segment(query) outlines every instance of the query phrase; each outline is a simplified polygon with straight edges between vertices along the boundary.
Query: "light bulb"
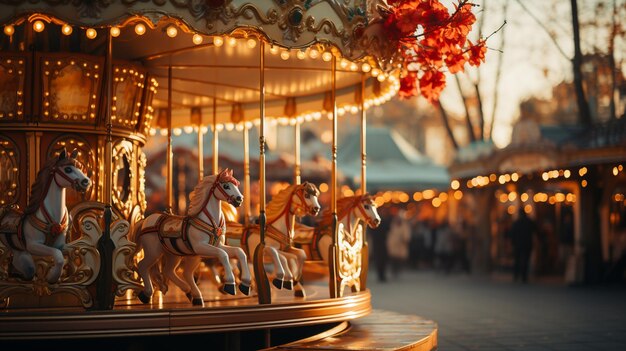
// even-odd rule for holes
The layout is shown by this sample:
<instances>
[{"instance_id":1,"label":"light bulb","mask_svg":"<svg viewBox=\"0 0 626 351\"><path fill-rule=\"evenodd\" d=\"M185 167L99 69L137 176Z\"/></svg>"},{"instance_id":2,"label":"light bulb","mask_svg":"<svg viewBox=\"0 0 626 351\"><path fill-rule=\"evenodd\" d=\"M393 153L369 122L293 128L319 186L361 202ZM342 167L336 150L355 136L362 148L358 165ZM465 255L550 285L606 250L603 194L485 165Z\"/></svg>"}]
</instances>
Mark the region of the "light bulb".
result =
<instances>
[{"instance_id":1,"label":"light bulb","mask_svg":"<svg viewBox=\"0 0 626 351\"><path fill-rule=\"evenodd\" d=\"M340 67L343 69L347 68L349 64L349 61L345 59L342 59L340 62Z\"/></svg>"},{"instance_id":2,"label":"light bulb","mask_svg":"<svg viewBox=\"0 0 626 351\"><path fill-rule=\"evenodd\" d=\"M375 68L371 70L371 74L373 77L377 77L380 73L380 70L376 68Z\"/></svg>"},{"instance_id":3,"label":"light bulb","mask_svg":"<svg viewBox=\"0 0 626 351\"><path fill-rule=\"evenodd\" d=\"M309 54L310 58L315 59L319 56L319 51L315 49L311 49L309 52Z\"/></svg>"},{"instance_id":4,"label":"light bulb","mask_svg":"<svg viewBox=\"0 0 626 351\"><path fill-rule=\"evenodd\" d=\"M42 32L45 28L45 24L40 20L38 20L33 23L33 30L36 32Z\"/></svg>"},{"instance_id":5,"label":"light bulb","mask_svg":"<svg viewBox=\"0 0 626 351\"><path fill-rule=\"evenodd\" d=\"M296 53L296 57L301 60L305 59L306 57L306 52L302 50L298 50Z\"/></svg>"},{"instance_id":6,"label":"light bulb","mask_svg":"<svg viewBox=\"0 0 626 351\"><path fill-rule=\"evenodd\" d=\"M333 55L332 54L331 52L324 52L322 55L322 59L327 62L331 60Z\"/></svg>"},{"instance_id":7,"label":"light bulb","mask_svg":"<svg viewBox=\"0 0 626 351\"><path fill-rule=\"evenodd\" d=\"M257 44L255 39L253 38L249 38L247 41L247 46L251 49L255 47L256 47Z\"/></svg>"},{"instance_id":8,"label":"light bulb","mask_svg":"<svg viewBox=\"0 0 626 351\"><path fill-rule=\"evenodd\" d=\"M92 28L88 28L86 31L86 34L87 38L92 39L96 38L97 34L97 32L96 30Z\"/></svg>"},{"instance_id":9,"label":"light bulb","mask_svg":"<svg viewBox=\"0 0 626 351\"><path fill-rule=\"evenodd\" d=\"M377 78L377 79L379 82L383 82L386 78L384 74L379 74Z\"/></svg>"},{"instance_id":10,"label":"light bulb","mask_svg":"<svg viewBox=\"0 0 626 351\"><path fill-rule=\"evenodd\" d=\"M168 26L166 30L166 34L170 37L173 38L177 36L178 32L177 28L173 25L169 26Z\"/></svg>"},{"instance_id":11,"label":"light bulb","mask_svg":"<svg viewBox=\"0 0 626 351\"><path fill-rule=\"evenodd\" d=\"M141 35L145 34L146 30L145 24L139 23L135 26L135 32L137 35Z\"/></svg>"},{"instance_id":12,"label":"light bulb","mask_svg":"<svg viewBox=\"0 0 626 351\"><path fill-rule=\"evenodd\" d=\"M286 51L282 51L280 55L281 59L286 60L288 60L290 58L290 54L288 50L284 50Z\"/></svg>"},{"instance_id":13,"label":"light bulb","mask_svg":"<svg viewBox=\"0 0 626 351\"><path fill-rule=\"evenodd\" d=\"M4 33L8 36L14 35L15 29L13 25L8 25L4 27Z\"/></svg>"},{"instance_id":14,"label":"light bulb","mask_svg":"<svg viewBox=\"0 0 626 351\"><path fill-rule=\"evenodd\" d=\"M237 45L237 41L236 38L232 37L229 37L227 41L227 44L231 47L235 47Z\"/></svg>"},{"instance_id":15,"label":"light bulb","mask_svg":"<svg viewBox=\"0 0 626 351\"><path fill-rule=\"evenodd\" d=\"M203 38L202 35L198 34L194 34L192 37L192 42L197 45L201 44L203 42Z\"/></svg>"},{"instance_id":16,"label":"light bulb","mask_svg":"<svg viewBox=\"0 0 626 351\"><path fill-rule=\"evenodd\" d=\"M367 63L363 63L362 67L361 68L364 73L366 73L370 71L371 69L371 65Z\"/></svg>"},{"instance_id":17,"label":"light bulb","mask_svg":"<svg viewBox=\"0 0 626 351\"><path fill-rule=\"evenodd\" d=\"M350 70L353 71L357 71L358 69L358 65L356 63L352 62L350 65Z\"/></svg>"},{"instance_id":18,"label":"light bulb","mask_svg":"<svg viewBox=\"0 0 626 351\"><path fill-rule=\"evenodd\" d=\"M271 46L270 49L270 53L275 55L279 53L279 50L277 46Z\"/></svg>"},{"instance_id":19,"label":"light bulb","mask_svg":"<svg viewBox=\"0 0 626 351\"><path fill-rule=\"evenodd\" d=\"M114 27L116 26L112 27L111 27L110 31L110 35L113 37L118 37L120 35L121 31L119 27Z\"/></svg>"},{"instance_id":20,"label":"light bulb","mask_svg":"<svg viewBox=\"0 0 626 351\"><path fill-rule=\"evenodd\" d=\"M70 35L73 31L73 30L72 26L68 25L69 24L64 24L61 29L62 33L65 35Z\"/></svg>"},{"instance_id":21,"label":"light bulb","mask_svg":"<svg viewBox=\"0 0 626 351\"><path fill-rule=\"evenodd\" d=\"M213 44L217 47L221 47L224 43L224 39L222 37L218 36L217 36L213 38Z\"/></svg>"}]
</instances>

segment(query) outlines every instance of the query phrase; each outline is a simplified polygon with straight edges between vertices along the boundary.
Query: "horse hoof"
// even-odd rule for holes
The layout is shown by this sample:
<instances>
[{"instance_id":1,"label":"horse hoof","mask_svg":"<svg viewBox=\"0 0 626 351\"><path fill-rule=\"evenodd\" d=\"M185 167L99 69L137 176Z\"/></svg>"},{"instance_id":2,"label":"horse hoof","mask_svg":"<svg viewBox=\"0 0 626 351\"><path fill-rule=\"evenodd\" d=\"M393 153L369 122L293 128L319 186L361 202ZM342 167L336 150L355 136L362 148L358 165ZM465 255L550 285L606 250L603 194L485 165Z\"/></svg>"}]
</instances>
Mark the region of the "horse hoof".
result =
<instances>
[{"instance_id":1,"label":"horse hoof","mask_svg":"<svg viewBox=\"0 0 626 351\"><path fill-rule=\"evenodd\" d=\"M147 295L146 295L144 291L143 291L138 294L138 297L142 303L147 304L149 303L151 298Z\"/></svg>"},{"instance_id":2,"label":"horse hoof","mask_svg":"<svg viewBox=\"0 0 626 351\"><path fill-rule=\"evenodd\" d=\"M306 293L305 293L304 289L300 288L302 289L298 289L294 292L294 296L297 297L302 298L306 297Z\"/></svg>"},{"instance_id":3,"label":"horse hoof","mask_svg":"<svg viewBox=\"0 0 626 351\"><path fill-rule=\"evenodd\" d=\"M190 292L186 293L185 295L190 302L193 302L194 300L194 298L192 296ZM194 304L195 306L195 303Z\"/></svg>"},{"instance_id":4,"label":"horse hoof","mask_svg":"<svg viewBox=\"0 0 626 351\"><path fill-rule=\"evenodd\" d=\"M288 280L284 282L284 287L288 290L292 290L294 285L292 280Z\"/></svg>"},{"instance_id":5,"label":"horse hoof","mask_svg":"<svg viewBox=\"0 0 626 351\"><path fill-rule=\"evenodd\" d=\"M277 279L279 278L274 278L272 281L273 285L278 289L282 289L283 285L283 280Z\"/></svg>"},{"instance_id":6,"label":"horse hoof","mask_svg":"<svg viewBox=\"0 0 626 351\"><path fill-rule=\"evenodd\" d=\"M251 295L250 294L250 286L249 284L247 285L243 283L241 283L240 282L239 287L240 292L247 296Z\"/></svg>"},{"instance_id":7,"label":"horse hoof","mask_svg":"<svg viewBox=\"0 0 626 351\"><path fill-rule=\"evenodd\" d=\"M232 284L224 284L224 290L227 294L234 295L236 294L236 288L234 283Z\"/></svg>"},{"instance_id":8,"label":"horse hoof","mask_svg":"<svg viewBox=\"0 0 626 351\"><path fill-rule=\"evenodd\" d=\"M203 300L202 298L193 298L191 301L193 306L202 306L204 305Z\"/></svg>"}]
</instances>

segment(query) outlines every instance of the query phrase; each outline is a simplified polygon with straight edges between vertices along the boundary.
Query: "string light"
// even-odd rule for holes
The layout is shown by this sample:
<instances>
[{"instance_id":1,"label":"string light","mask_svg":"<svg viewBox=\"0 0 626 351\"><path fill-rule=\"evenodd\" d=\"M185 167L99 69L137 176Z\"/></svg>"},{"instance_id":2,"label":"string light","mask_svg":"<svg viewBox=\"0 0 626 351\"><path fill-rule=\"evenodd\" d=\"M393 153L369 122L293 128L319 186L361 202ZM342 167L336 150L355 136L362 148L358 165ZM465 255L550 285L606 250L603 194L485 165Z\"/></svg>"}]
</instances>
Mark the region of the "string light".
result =
<instances>
[{"instance_id":1,"label":"string light","mask_svg":"<svg viewBox=\"0 0 626 351\"><path fill-rule=\"evenodd\" d=\"M40 20L38 20L33 23L33 30L36 32L42 32L45 28L45 24Z\"/></svg>"},{"instance_id":2,"label":"string light","mask_svg":"<svg viewBox=\"0 0 626 351\"><path fill-rule=\"evenodd\" d=\"M68 25L69 24L64 24L61 29L62 34L66 35L66 36L70 35L73 31L73 30L72 26Z\"/></svg>"},{"instance_id":3,"label":"string light","mask_svg":"<svg viewBox=\"0 0 626 351\"><path fill-rule=\"evenodd\" d=\"M135 32L137 35L141 35L145 34L146 30L145 24L139 23L135 26Z\"/></svg>"},{"instance_id":4,"label":"string light","mask_svg":"<svg viewBox=\"0 0 626 351\"><path fill-rule=\"evenodd\" d=\"M251 49L256 47L257 43L255 39L253 38L249 38L246 43L249 48Z\"/></svg>"},{"instance_id":5,"label":"string light","mask_svg":"<svg viewBox=\"0 0 626 351\"><path fill-rule=\"evenodd\" d=\"M217 36L213 38L213 44L217 47L221 47L224 43L224 39L222 37L218 36Z\"/></svg>"},{"instance_id":6,"label":"string light","mask_svg":"<svg viewBox=\"0 0 626 351\"><path fill-rule=\"evenodd\" d=\"M111 27L110 31L110 35L113 37L118 37L120 35L121 31L119 27L114 27L116 26L112 27Z\"/></svg>"},{"instance_id":7,"label":"string light","mask_svg":"<svg viewBox=\"0 0 626 351\"><path fill-rule=\"evenodd\" d=\"M279 50L277 46L273 46L273 44L270 48L270 53L275 55L278 54Z\"/></svg>"},{"instance_id":8,"label":"string light","mask_svg":"<svg viewBox=\"0 0 626 351\"><path fill-rule=\"evenodd\" d=\"M319 57L319 51L316 49L311 49L309 52L309 57L313 59L317 59L315 58Z\"/></svg>"},{"instance_id":9,"label":"string light","mask_svg":"<svg viewBox=\"0 0 626 351\"><path fill-rule=\"evenodd\" d=\"M87 38L92 39L96 38L97 34L97 32L96 30L92 28L88 28L86 31L86 34Z\"/></svg>"},{"instance_id":10,"label":"string light","mask_svg":"<svg viewBox=\"0 0 626 351\"><path fill-rule=\"evenodd\" d=\"M332 55L333 56L331 52L326 51L326 52L323 53L322 56L323 61L328 62L332 59Z\"/></svg>"},{"instance_id":11,"label":"string light","mask_svg":"<svg viewBox=\"0 0 626 351\"><path fill-rule=\"evenodd\" d=\"M288 60L290 58L290 54L288 50L284 50L286 51L282 51L280 54L281 59L286 60Z\"/></svg>"},{"instance_id":12,"label":"string light","mask_svg":"<svg viewBox=\"0 0 626 351\"><path fill-rule=\"evenodd\" d=\"M237 45L237 41L236 38L232 37L229 37L227 40L228 45L231 47L235 47Z\"/></svg>"},{"instance_id":13,"label":"string light","mask_svg":"<svg viewBox=\"0 0 626 351\"><path fill-rule=\"evenodd\" d=\"M366 73L370 71L371 69L371 65L367 63L363 63L362 67L361 68L364 73Z\"/></svg>"},{"instance_id":14,"label":"string light","mask_svg":"<svg viewBox=\"0 0 626 351\"><path fill-rule=\"evenodd\" d=\"M306 57L306 52L302 50L298 50L296 53L296 57L301 60L305 59Z\"/></svg>"},{"instance_id":15,"label":"string light","mask_svg":"<svg viewBox=\"0 0 626 351\"><path fill-rule=\"evenodd\" d=\"M170 37L173 38L177 36L178 32L177 28L175 26L171 25L172 26L168 26L166 30L166 34Z\"/></svg>"},{"instance_id":16,"label":"string light","mask_svg":"<svg viewBox=\"0 0 626 351\"><path fill-rule=\"evenodd\" d=\"M194 34L192 37L192 42L197 45L201 44L203 42L203 38L202 36L198 34Z\"/></svg>"},{"instance_id":17,"label":"string light","mask_svg":"<svg viewBox=\"0 0 626 351\"><path fill-rule=\"evenodd\" d=\"M15 29L13 25L6 25L4 28L4 33L8 36L14 35Z\"/></svg>"}]
</instances>

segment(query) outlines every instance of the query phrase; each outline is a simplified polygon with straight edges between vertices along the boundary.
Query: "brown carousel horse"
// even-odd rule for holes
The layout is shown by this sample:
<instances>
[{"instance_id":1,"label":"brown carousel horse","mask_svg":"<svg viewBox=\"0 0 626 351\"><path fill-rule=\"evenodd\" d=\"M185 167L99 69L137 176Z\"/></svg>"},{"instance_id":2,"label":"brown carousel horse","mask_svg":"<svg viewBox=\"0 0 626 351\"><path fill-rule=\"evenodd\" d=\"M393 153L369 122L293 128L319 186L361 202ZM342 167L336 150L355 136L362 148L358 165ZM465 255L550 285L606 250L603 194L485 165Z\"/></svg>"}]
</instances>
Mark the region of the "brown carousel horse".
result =
<instances>
[{"instance_id":1,"label":"brown carousel horse","mask_svg":"<svg viewBox=\"0 0 626 351\"><path fill-rule=\"evenodd\" d=\"M320 210L318 199L320 192L314 184L307 182L300 184L292 185L282 190L271 199L266 208L267 217L265 235L265 255L270 257L273 263L274 278L271 282L279 289L285 288L290 290L296 287L296 296L305 296L300 283L305 261L307 257L305 251L293 246L295 216L302 216L307 215L316 216ZM258 223L245 228L241 238L241 245L248 254L253 254L256 248L260 243L260 231Z\"/></svg>"},{"instance_id":2,"label":"brown carousel horse","mask_svg":"<svg viewBox=\"0 0 626 351\"><path fill-rule=\"evenodd\" d=\"M35 264L32 256L49 256L53 258L54 265L47 274L46 279L50 284L56 283L60 278L64 262L63 252L66 242L66 233L71 222L66 204L66 188L71 188L84 193L92 184L91 180L82 172L82 165L76 158L78 151L74 150L68 158L67 153L64 149L58 156L48 161L39 172L31 189L31 194L28 207L23 213L14 207L6 207L0 208L0 241L12 251L13 257L10 269L15 269L19 276L26 280L32 280L35 274Z\"/></svg>"},{"instance_id":3,"label":"brown carousel horse","mask_svg":"<svg viewBox=\"0 0 626 351\"><path fill-rule=\"evenodd\" d=\"M190 204L187 216L178 216L165 213L152 214L137 224L136 231L137 252L143 247L144 257L138 264L138 271L144 282L144 290L137 295L143 303L149 303L153 292L151 272L158 261L163 258L163 274L180 288L194 305L203 305L202 295L194 278L194 273L200 263L202 257L217 257L224 268L225 280L222 290L232 295L236 294L235 279L229 257L236 257L240 262L242 274L239 290L247 296L250 292L251 278L246 255L241 248L225 245L226 224L221 207L221 201L225 201L238 208L243 203L243 197L238 188L240 182L233 177L232 170L227 169L216 175L207 176L197 185L190 195ZM177 275L176 270L182 259L184 280Z\"/></svg>"}]
</instances>

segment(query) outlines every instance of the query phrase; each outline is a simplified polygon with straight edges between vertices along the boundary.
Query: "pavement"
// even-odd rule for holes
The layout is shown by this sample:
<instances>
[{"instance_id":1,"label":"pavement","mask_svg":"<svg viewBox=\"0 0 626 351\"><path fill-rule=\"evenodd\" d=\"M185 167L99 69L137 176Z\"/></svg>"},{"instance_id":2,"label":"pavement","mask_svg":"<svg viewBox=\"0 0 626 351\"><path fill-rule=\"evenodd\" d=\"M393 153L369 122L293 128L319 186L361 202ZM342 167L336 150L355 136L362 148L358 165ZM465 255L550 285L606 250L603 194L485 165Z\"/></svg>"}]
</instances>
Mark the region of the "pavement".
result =
<instances>
[{"instance_id":1,"label":"pavement","mask_svg":"<svg viewBox=\"0 0 626 351\"><path fill-rule=\"evenodd\" d=\"M439 351L476 350L605 350L626 351L626 285L578 286L569 286L551 281L532 281L528 284L514 283L509 276L481 276L458 273L445 274L434 271L415 271L405 270L395 278L390 278L384 283L378 282L374 271L369 273L368 286L372 293L372 304L374 308L416 315L436 321L439 327Z\"/></svg>"}]
</instances>

